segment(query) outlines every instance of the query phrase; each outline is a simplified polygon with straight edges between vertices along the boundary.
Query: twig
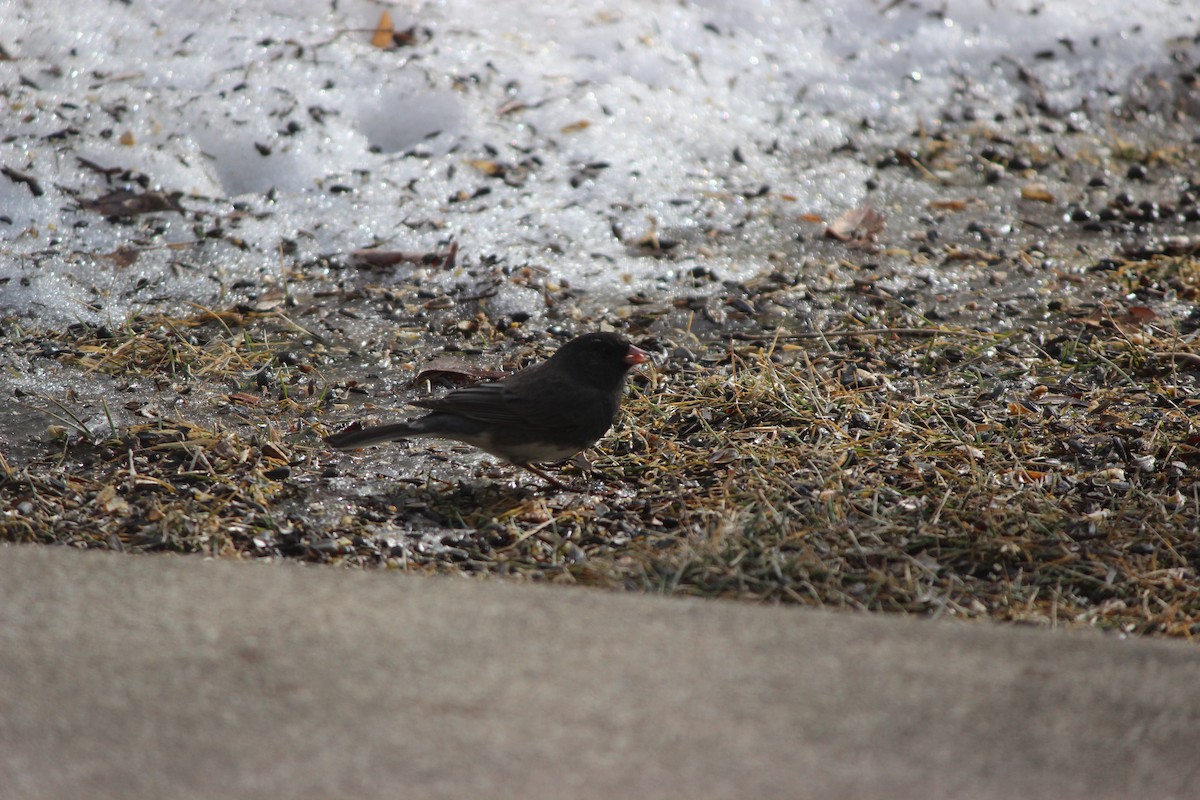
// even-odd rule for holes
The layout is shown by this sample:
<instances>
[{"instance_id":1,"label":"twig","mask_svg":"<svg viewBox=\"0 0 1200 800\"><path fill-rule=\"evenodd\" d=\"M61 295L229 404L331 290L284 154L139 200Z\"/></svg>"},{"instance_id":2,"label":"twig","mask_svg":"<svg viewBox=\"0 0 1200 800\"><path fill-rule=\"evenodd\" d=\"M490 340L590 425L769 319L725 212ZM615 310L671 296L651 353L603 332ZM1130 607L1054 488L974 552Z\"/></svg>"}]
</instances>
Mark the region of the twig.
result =
<instances>
[{"instance_id":1,"label":"twig","mask_svg":"<svg viewBox=\"0 0 1200 800\"><path fill-rule=\"evenodd\" d=\"M887 335L918 338L942 336L961 336L980 339L990 339L1005 338L1008 333L983 333L971 331L936 328L866 328L864 329L804 332L785 334L774 333L754 334L734 332L729 335L733 338L744 340L764 338L768 336L774 340L845 338L876 335Z\"/></svg>"}]
</instances>

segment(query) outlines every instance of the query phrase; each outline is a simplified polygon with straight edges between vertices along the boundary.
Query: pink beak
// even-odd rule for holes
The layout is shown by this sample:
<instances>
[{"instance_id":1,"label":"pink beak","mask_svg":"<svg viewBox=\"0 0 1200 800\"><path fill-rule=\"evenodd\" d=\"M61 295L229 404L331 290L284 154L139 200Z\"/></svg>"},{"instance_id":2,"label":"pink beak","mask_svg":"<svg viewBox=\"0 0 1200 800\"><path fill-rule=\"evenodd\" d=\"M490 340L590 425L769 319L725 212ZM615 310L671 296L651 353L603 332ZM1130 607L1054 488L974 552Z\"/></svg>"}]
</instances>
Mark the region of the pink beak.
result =
<instances>
[{"instance_id":1,"label":"pink beak","mask_svg":"<svg viewBox=\"0 0 1200 800\"><path fill-rule=\"evenodd\" d=\"M644 363L650 360L650 355L645 351L635 346L630 345L624 360L629 365L636 365Z\"/></svg>"}]
</instances>

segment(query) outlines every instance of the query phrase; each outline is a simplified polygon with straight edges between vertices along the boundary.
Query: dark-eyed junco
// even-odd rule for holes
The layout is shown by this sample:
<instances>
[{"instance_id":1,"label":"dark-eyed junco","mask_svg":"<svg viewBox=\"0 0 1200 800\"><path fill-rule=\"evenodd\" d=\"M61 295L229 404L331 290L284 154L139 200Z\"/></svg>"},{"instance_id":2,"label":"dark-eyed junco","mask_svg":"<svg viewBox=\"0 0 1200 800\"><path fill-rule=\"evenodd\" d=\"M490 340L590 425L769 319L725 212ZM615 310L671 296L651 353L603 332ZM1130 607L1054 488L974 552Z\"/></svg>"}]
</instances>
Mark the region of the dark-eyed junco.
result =
<instances>
[{"instance_id":1,"label":"dark-eyed junco","mask_svg":"<svg viewBox=\"0 0 1200 800\"><path fill-rule=\"evenodd\" d=\"M609 430L617 415L627 370L649 359L649 355L616 333L588 333L566 343L547 360L497 381L472 385L435 399L414 401L412 405L431 410L429 414L410 421L365 428L353 426L324 440L337 449L353 449L411 437L440 437L464 442L534 473L561 489L564 485L533 466L534 462L559 462L591 446Z\"/></svg>"}]
</instances>

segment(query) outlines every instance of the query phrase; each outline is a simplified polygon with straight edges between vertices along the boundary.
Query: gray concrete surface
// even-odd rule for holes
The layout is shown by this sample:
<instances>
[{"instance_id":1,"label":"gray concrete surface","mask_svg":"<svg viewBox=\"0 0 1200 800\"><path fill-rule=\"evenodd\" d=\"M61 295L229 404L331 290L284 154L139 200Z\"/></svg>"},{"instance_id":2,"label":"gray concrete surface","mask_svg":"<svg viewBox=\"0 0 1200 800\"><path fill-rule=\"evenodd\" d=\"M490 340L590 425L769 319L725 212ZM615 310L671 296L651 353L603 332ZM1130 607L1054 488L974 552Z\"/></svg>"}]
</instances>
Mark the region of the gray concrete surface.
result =
<instances>
[{"instance_id":1,"label":"gray concrete surface","mask_svg":"<svg viewBox=\"0 0 1200 800\"><path fill-rule=\"evenodd\" d=\"M212 562L194 558L131 556L0 546L0 797L7 798L812 798L1192 798L1200 796L1200 653L1192 645L968 624L705 602L298 566Z\"/></svg>"}]
</instances>

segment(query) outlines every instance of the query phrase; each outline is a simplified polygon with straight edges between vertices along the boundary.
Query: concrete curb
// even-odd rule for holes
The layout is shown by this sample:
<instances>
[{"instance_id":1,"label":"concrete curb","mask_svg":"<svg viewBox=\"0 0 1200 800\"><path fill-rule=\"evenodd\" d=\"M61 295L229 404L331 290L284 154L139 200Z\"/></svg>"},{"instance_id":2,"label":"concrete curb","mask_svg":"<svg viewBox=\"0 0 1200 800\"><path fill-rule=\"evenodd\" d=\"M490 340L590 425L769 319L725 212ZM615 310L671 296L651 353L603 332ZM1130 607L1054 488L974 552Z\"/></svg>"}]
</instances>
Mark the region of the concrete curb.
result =
<instances>
[{"instance_id":1,"label":"concrete curb","mask_svg":"<svg viewBox=\"0 0 1200 800\"><path fill-rule=\"evenodd\" d=\"M1196 743L1200 730L1200 653L1187 644L957 623L709 602L278 564L215 562L194 558L129 556L10 545L0 551L0 798L468 797L893 798L1099 798L1200 796Z\"/></svg>"}]
</instances>

